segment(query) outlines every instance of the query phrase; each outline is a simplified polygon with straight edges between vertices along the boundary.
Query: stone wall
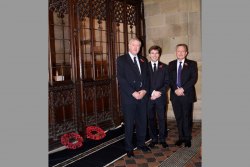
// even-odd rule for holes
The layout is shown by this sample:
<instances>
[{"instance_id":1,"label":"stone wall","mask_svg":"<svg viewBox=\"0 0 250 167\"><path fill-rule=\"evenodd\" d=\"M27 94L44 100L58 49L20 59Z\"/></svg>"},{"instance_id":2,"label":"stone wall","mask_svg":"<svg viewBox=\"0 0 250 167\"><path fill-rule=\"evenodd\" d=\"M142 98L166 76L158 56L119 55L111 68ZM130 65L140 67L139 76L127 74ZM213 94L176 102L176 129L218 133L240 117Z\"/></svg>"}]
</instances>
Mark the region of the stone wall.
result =
<instances>
[{"instance_id":1,"label":"stone wall","mask_svg":"<svg viewBox=\"0 0 250 167\"><path fill-rule=\"evenodd\" d=\"M162 47L163 51L161 58L162 62L168 63L176 58L175 53L175 48L176 44L181 43L186 43L189 47L189 53L188 58L194 60L198 61L198 74L199 76L197 84L196 82L197 101L194 105L194 111L193 116L194 120L201 120L201 79L202 75L201 48L201 0L144 0L145 15L146 29L146 46L147 50L151 46L156 44ZM171 103L169 103L168 108L168 114L167 112L168 119L173 119L174 116Z\"/></svg>"}]
</instances>

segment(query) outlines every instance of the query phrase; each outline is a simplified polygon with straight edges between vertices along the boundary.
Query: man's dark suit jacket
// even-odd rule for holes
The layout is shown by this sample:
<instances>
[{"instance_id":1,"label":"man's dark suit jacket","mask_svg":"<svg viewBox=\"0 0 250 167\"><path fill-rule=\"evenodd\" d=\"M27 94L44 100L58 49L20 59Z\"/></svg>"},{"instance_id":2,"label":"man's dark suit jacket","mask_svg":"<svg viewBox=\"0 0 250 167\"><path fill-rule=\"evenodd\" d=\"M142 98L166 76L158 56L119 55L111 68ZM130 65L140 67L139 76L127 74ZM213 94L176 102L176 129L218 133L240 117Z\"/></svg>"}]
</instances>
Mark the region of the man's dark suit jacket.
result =
<instances>
[{"instance_id":1,"label":"man's dark suit jacket","mask_svg":"<svg viewBox=\"0 0 250 167\"><path fill-rule=\"evenodd\" d=\"M160 105L165 105L167 101L166 102L167 98L166 94L167 90L167 89L169 85L169 81L168 66L165 64L159 61L158 64L158 69L154 73L152 67L151 62L149 62L150 80L150 88L149 95L150 97L153 91L153 90L160 91L161 93L161 97L160 97L153 101L156 101L154 102Z\"/></svg>"},{"instance_id":2,"label":"man's dark suit jacket","mask_svg":"<svg viewBox=\"0 0 250 167\"><path fill-rule=\"evenodd\" d=\"M139 56L138 57L141 70L141 75L138 68L133 62L129 54L125 54L117 58L117 75L119 86L120 93L121 97L121 109L124 115L125 127L125 149L128 153L134 149L132 141L134 123L136 128L137 147L145 147L145 141L147 122L147 106L149 87L148 65L148 61L145 57ZM139 100L135 99L132 95L135 91L139 91L142 90L146 90L147 92L143 98Z\"/></svg>"},{"instance_id":3,"label":"man's dark suit jacket","mask_svg":"<svg viewBox=\"0 0 250 167\"><path fill-rule=\"evenodd\" d=\"M181 80L182 86L180 86L184 89L184 93L186 97L187 95L187 100L192 103L197 101L196 95L195 86L194 86L197 81L198 77L198 75L197 62L187 59L185 59L184 64L182 69ZM177 88L176 84L177 76L177 60L175 60L170 62L168 68L169 66L170 82L170 89L171 87L170 95L170 99L171 101L175 99L177 97L175 93L175 91Z\"/></svg>"},{"instance_id":4,"label":"man's dark suit jacket","mask_svg":"<svg viewBox=\"0 0 250 167\"><path fill-rule=\"evenodd\" d=\"M140 75L138 70L133 63L133 62L129 54L125 54L117 58L117 75L119 86L121 98L122 99L121 101L122 105L126 105L135 103L137 101L132 95L135 91L146 90L147 92L145 96L144 96L142 100L146 102L146 101L148 97L149 86L148 67L147 69L148 62L146 58L142 56L138 55L141 71L141 75Z\"/></svg>"},{"instance_id":5,"label":"man's dark suit jacket","mask_svg":"<svg viewBox=\"0 0 250 167\"><path fill-rule=\"evenodd\" d=\"M151 62L149 62L150 80L150 88L149 95L150 97L153 91L153 90L161 92L161 96L158 98L154 100L149 100L148 105L148 112L149 130L149 134L153 142L164 142L167 135L166 127L167 127L165 116L167 100L166 92L169 85L169 81L168 66L165 64L159 61L157 70L154 73L152 67ZM156 116L157 114L158 123L158 127L155 123ZM159 130L157 133L157 129ZM159 133L159 138L158 136Z\"/></svg>"}]
</instances>

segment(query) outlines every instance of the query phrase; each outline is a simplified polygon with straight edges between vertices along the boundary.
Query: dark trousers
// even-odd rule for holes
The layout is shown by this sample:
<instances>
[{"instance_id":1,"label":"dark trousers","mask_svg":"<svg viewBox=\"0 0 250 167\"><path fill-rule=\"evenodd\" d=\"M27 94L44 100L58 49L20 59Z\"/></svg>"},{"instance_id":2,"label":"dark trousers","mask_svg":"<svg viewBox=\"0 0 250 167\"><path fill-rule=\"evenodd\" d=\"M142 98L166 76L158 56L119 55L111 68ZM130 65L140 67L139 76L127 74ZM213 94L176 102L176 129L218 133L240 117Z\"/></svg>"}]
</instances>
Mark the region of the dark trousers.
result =
<instances>
[{"instance_id":1,"label":"dark trousers","mask_svg":"<svg viewBox=\"0 0 250 167\"><path fill-rule=\"evenodd\" d=\"M126 151L130 151L134 149L132 142L134 126L135 124L136 131L137 147L144 146L145 146L145 142L147 122L147 104L144 102L146 101L138 100L137 102L133 104L123 105L122 107L122 111L124 116L125 126L125 149Z\"/></svg>"},{"instance_id":2,"label":"dark trousers","mask_svg":"<svg viewBox=\"0 0 250 167\"><path fill-rule=\"evenodd\" d=\"M160 105L155 103L151 101L148 106L148 111L149 129L149 134L153 142L158 142L158 130L159 132L159 142L165 142L165 139L167 135L165 128L166 130L165 124L166 126L166 121L165 117L166 107L165 105ZM158 126L156 123L156 116L157 114ZM158 129L159 127L159 131Z\"/></svg>"},{"instance_id":3,"label":"dark trousers","mask_svg":"<svg viewBox=\"0 0 250 167\"><path fill-rule=\"evenodd\" d=\"M183 96L179 97L177 97L173 100L172 101L172 105L175 117L177 124L179 136L180 141L181 140L191 140L192 138L191 133L192 135L192 131L193 113L193 103L188 102L187 97Z\"/></svg>"}]
</instances>

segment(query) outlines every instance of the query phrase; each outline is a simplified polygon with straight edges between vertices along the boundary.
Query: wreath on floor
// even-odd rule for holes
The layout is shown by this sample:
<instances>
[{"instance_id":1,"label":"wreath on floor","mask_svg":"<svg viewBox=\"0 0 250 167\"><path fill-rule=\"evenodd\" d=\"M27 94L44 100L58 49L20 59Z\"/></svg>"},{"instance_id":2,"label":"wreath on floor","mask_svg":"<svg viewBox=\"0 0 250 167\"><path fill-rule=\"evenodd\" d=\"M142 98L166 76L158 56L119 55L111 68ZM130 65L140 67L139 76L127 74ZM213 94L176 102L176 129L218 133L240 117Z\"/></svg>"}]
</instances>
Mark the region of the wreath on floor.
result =
<instances>
[{"instance_id":1,"label":"wreath on floor","mask_svg":"<svg viewBox=\"0 0 250 167\"><path fill-rule=\"evenodd\" d=\"M90 126L86 128L87 138L94 140L99 140L103 139L106 135L104 131L99 127L94 126Z\"/></svg>"},{"instance_id":2,"label":"wreath on floor","mask_svg":"<svg viewBox=\"0 0 250 167\"><path fill-rule=\"evenodd\" d=\"M74 149L78 148L82 146L83 140L82 136L79 135L79 134L72 132L73 133L68 133L63 135L62 137L61 135L61 143L69 149Z\"/></svg>"}]
</instances>

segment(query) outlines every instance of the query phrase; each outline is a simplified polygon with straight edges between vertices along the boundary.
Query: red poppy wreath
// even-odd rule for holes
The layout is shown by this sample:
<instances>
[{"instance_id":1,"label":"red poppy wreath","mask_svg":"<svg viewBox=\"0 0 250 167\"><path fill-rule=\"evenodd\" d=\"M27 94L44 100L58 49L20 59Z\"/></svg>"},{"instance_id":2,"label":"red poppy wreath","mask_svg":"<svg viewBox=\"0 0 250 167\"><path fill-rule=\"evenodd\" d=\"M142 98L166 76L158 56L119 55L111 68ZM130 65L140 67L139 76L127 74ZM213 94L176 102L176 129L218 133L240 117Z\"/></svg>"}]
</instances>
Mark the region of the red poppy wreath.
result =
<instances>
[{"instance_id":1,"label":"red poppy wreath","mask_svg":"<svg viewBox=\"0 0 250 167\"><path fill-rule=\"evenodd\" d=\"M94 126L90 126L86 128L87 138L94 140L99 140L103 139L106 135L104 131L99 127Z\"/></svg>"},{"instance_id":2,"label":"red poppy wreath","mask_svg":"<svg viewBox=\"0 0 250 167\"><path fill-rule=\"evenodd\" d=\"M83 139L79 134L75 133L71 132L73 133L64 134L61 138L61 143L69 149L75 149L81 147L83 144L82 145ZM75 142L76 141L78 142Z\"/></svg>"}]
</instances>

